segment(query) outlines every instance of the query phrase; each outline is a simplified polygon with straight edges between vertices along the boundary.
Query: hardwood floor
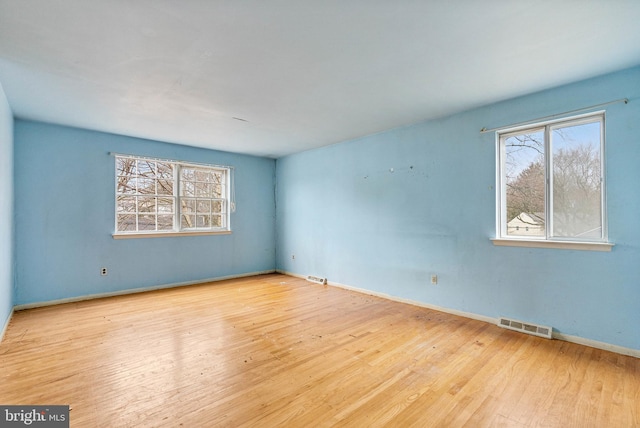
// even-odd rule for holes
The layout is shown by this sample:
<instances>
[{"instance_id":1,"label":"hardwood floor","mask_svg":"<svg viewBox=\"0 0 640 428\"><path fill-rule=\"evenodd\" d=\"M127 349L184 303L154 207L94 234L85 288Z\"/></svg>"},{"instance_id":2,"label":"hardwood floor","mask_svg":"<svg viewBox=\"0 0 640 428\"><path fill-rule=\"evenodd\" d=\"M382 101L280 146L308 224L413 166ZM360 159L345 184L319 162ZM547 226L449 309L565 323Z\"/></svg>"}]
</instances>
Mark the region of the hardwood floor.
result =
<instances>
[{"instance_id":1,"label":"hardwood floor","mask_svg":"<svg viewBox=\"0 0 640 428\"><path fill-rule=\"evenodd\" d=\"M236 427L363 426L438 427L640 427L640 360L570 343L539 338L498 328L494 325L280 275L268 275L15 312L0 348L0 404L70 404L71 426L78 427Z\"/></svg>"}]
</instances>

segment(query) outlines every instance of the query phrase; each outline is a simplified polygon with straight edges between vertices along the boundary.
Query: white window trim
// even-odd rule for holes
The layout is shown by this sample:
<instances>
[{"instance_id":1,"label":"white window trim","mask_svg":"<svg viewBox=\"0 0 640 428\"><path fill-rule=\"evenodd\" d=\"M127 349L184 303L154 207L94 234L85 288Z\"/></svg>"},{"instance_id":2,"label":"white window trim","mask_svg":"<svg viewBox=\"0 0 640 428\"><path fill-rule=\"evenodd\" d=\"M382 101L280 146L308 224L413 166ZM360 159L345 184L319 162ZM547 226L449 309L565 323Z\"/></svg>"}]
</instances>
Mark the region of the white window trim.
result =
<instances>
[{"instance_id":1,"label":"white window trim","mask_svg":"<svg viewBox=\"0 0 640 428\"><path fill-rule=\"evenodd\" d=\"M117 224L118 206L117 202L118 190L117 170L115 176L115 193L114 231L112 234L113 239L125 239L148 238L189 236L227 235L232 233L231 226L231 213L235 211L235 192L233 180L234 180L233 174L234 168L230 166L207 164L175 160L115 153L109 153L115 158L125 158L158 162L171 163L177 166L174 179L174 196L175 200L174 215L174 229L166 231L117 231ZM206 229L202 228L184 229L179 229L180 207L180 170L184 167L213 169L216 170L224 170L226 175L225 192L227 196L226 200L227 204L225 215L225 227Z\"/></svg>"},{"instance_id":2,"label":"white window trim","mask_svg":"<svg viewBox=\"0 0 640 428\"><path fill-rule=\"evenodd\" d=\"M615 244L608 242L597 242L575 241L540 240L532 240L509 238L491 238L491 240L495 246L525 247L532 248L546 248L557 249L576 250L593 251L610 252Z\"/></svg>"},{"instance_id":3,"label":"white window trim","mask_svg":"<svg viewBox=\"0 0 640 428\"><path fill-rule=\"evenodd\" d=\"M570 117L566 117L534 123L527 123L512 127L496 129L495 138L496 154L496 237L490 239L495 246L565 249L572 250L600 251L609 252L614 245L608 239L606 192L605 167L605 111L603 110ZM601 190L601 214L602 240L594 241L584 241L577 239L555 239L549 236L549 232L547 227L545 237L507 237L506 232L506 208L503 198L506 184L502 180L503 167L502 163L504 155L501 144L501 136L508 134L512 134L536 128L544 128L546 133L555 126L565 123L590 123L593 117L601 117L601 142L600 146L601 156L601 175L604 185ZM550 209L546 209L547 225L551 216ZM545 191L547 199L549 191ZM545 135L545 142L549 136ZM545 149L545 156L549 155ZM549 207L548 200L546 206ZM547 172L547 181L549 177Z\"/></svg>"},{"instance_id":4,"label":"white window trim","mask_svg":"<svg viewBox=\"0 0 640 428\"><path fill-rule=\"evenodd\" d=\"M121 232L112 234L113 239L125 239L148 238L176 237L185 236L196 236L219 235L225 235L232 234L232 230L209 231L196 230L192 231L184 231L176 232L178 231L156 232L155 231L149 232L145 231L137 232Z\"/></svg>"}]
</instances>

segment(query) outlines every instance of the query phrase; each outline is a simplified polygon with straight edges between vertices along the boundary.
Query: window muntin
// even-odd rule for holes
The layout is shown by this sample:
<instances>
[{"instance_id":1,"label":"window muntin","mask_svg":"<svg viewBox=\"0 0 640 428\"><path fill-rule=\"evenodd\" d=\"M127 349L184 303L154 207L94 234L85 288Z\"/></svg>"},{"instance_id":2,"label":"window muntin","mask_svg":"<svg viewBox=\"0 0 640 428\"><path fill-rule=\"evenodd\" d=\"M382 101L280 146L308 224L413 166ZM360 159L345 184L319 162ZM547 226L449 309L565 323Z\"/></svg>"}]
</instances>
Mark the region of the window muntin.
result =
<instances>
[{"instance_id":1,"label":"window muntin","mask_svg":"<svg viewBox=\"0 0 640 428\"><path fill-rule=\"evenodd\" d=\"M531 240L561 240L599 242L606 241L605 196L603 159L604 145L604 115L600 113L587 116L533 126L528 128L498 134L499 150L499 180L498 237Z\"/></svg>"},{"instance_id":2,"label":"window muntin","mask_svg":"<svg viewBox=\"0 0 640 428\"><path fill-rule=\"evenodd\" d=\"M116 155L116 234L229 231L229 168L194 165L177 162Z\"/></svg>"}]
</instances>

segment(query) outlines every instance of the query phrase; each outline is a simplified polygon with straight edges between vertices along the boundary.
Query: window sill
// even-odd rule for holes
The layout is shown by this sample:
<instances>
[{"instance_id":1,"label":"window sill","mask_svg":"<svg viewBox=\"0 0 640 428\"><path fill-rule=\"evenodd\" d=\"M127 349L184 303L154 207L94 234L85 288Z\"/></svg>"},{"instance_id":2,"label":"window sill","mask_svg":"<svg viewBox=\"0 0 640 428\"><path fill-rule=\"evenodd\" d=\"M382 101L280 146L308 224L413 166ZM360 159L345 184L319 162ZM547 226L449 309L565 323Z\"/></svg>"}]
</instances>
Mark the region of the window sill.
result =
<instances>
[{"instance_id":1,"label":"window sill","mask_svg":"<svg viewBox=\"0 0 640 428\"><path fill-rule=\"evenodd\" d=\"M112 234L113 239L128 239L151 238L173 237L188 236L222 235L225 235L233 233L229 230L223 230L219 231L204 231L182 232L152 232L120 233L116 233Z\"/></svg>"},{"instance_id":2,"label":"window sill","mask_svg":"<svg viewBox=\"0 0 640 428\"><path fill-rule=\"evenodd\" d=\"M497 238L492 238L491 240L495 246L509 246L518 247L541 248L566 249L571 250L597 251L606 252L610 252L614 244L606 242L590 242L568 241L534 240L513 239Z\"/></svg>"}]
</instances>

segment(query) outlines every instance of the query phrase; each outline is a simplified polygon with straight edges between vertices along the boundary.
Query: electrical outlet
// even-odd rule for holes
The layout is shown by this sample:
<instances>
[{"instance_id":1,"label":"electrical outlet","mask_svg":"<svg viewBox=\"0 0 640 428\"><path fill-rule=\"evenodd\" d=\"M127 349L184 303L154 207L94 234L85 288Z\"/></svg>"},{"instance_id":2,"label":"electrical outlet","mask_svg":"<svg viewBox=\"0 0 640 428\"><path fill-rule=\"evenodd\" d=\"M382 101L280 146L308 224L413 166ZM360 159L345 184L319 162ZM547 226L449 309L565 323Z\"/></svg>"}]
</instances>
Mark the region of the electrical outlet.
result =
<instances>
[{"instance_id":1,"label":"electrical outlet","mask_svg":"<svg viewBox=\"0 0 640 428\"><path fill-rule=\"evenodd\" d=\"M105 276L109 273L108 272L106 267L102 267L100 271L101 276Z\"/></svg>"},{"instance_id":2,"label":"electrical outlet","mask_svg":"<svg viewBox=\"0 0 640 428\"><path fill-rule=\"evenodd\" d=\"M293 255L291 256L292 260L295 260L295 255Z\"/></svg>"},{"instance_id":3,"label":"electrical outlet","mask_svg":"<svg viewBox=\"0 0 640 428\"><path fill-rule=\"evenodd\" d=\"M431 276L431 284L433 285L437 285L438 283L438 279L437 275L433 274Z\"/></svg>"}]
</instances>

